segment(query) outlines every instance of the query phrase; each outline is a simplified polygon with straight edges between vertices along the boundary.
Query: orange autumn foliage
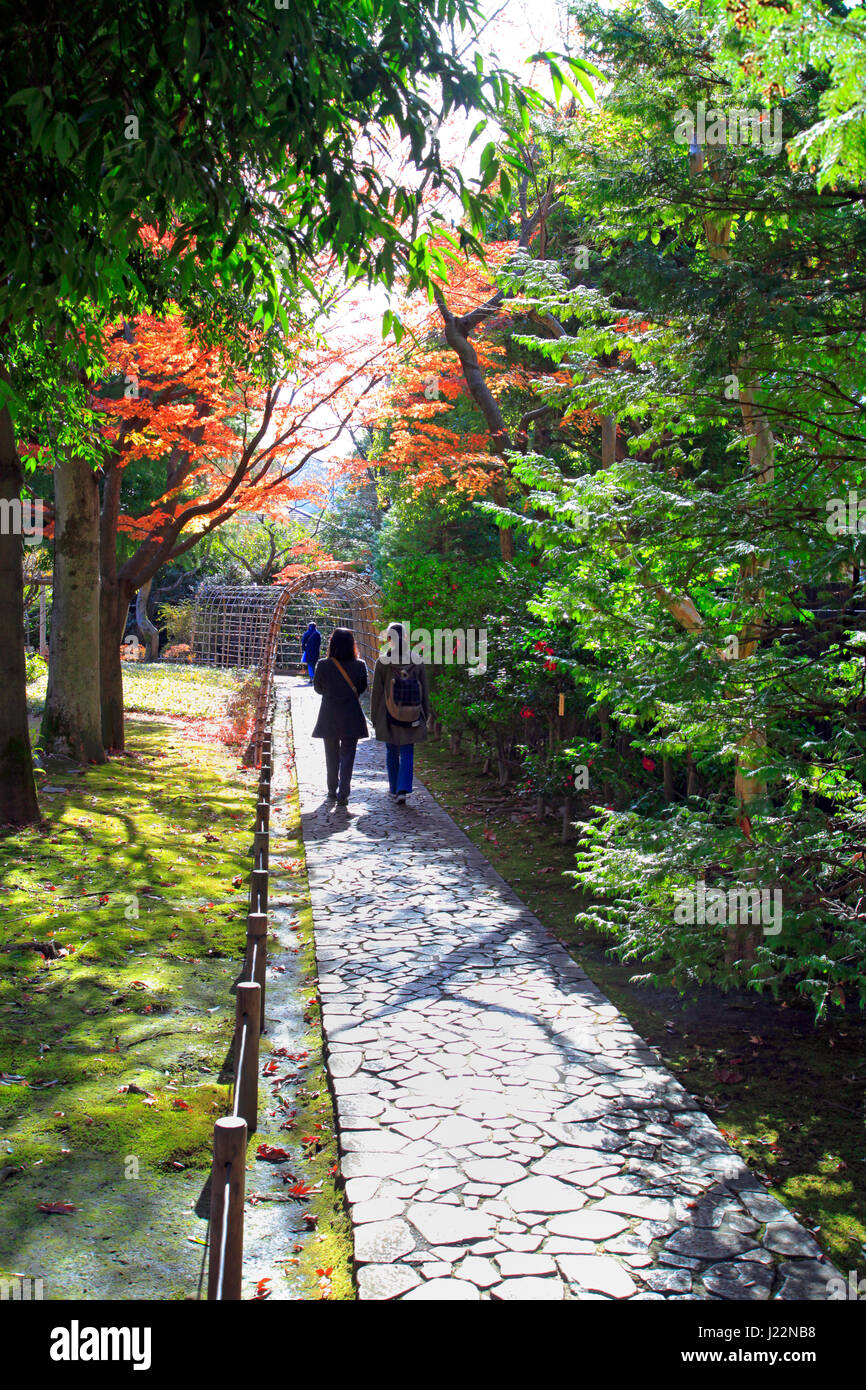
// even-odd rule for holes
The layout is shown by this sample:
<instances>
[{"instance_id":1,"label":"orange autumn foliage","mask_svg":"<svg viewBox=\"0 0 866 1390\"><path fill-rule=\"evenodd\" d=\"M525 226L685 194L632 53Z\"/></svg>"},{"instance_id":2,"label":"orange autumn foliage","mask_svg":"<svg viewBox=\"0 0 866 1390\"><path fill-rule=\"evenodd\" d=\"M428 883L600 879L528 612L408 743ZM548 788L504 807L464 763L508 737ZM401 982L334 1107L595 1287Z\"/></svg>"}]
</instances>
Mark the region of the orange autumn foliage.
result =
<instances>
[{"instance_id":1,"label":"orange autumn foliage","mask_svg":"<svg viewBox=\"0 0 866 1390\"><path fill-rule=\"evenodd\" d=\"M370 398L361 416L371 429L388 422L388 444L376 457L377 466L397 471L414 492L456 491L469 498L485 496L509 480L509 465L492 446L490 429L473 402L457 357L443 340L441 316L436 305L417 298L403 307L402 319L406 332L400 349L394 349L390 377ZM508 361L507 336L515 317L511 307L495 304L473 338L474 353L494 398L503 404L508 397L544 403L555 398L557 387L571 385L570 373L533 369L518 361ZM495 242L485 247L488 265L476 259L450 257L448 280L441 286L453 315L468 314L495 296L495 274L515 251L514 242ZM585 433L591 428L591 413L570 410L558 423ZM349 461L343 470L360 476L367 467L365 459Z\"/></svg>"}]
</instances>

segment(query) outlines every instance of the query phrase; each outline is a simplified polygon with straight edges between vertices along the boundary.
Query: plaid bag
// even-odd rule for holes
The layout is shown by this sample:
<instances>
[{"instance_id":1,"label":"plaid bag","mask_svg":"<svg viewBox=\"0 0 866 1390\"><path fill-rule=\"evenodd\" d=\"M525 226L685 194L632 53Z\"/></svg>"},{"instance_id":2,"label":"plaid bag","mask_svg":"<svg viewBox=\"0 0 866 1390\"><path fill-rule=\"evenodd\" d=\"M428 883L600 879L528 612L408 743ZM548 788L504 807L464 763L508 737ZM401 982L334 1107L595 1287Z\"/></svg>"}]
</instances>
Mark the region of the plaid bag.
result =
<instances>
[{"instance_id":1,"label":"plaid bag","mask_svg":"<svg viewBox=\"0 0 866 1390\"><path fill-rule=\"evenodd\" d=\"M422 711L422 694L420 680L411 667L396 669L386 688L386 708L389 721L396 725L404 727L414 727L421 723Z\"/></svg>"}]
</instances>

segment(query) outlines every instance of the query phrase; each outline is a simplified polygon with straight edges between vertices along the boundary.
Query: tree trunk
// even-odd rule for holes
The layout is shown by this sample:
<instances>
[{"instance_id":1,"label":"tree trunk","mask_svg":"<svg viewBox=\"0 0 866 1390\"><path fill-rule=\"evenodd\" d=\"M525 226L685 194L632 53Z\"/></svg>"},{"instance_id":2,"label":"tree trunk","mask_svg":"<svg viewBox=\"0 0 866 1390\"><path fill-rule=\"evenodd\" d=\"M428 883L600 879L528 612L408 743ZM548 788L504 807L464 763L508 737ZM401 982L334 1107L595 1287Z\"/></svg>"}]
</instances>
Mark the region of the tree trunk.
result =
<instances>
[{"instance_id":1,"label":"tree trunk","mask_svg":"<svg viewBox=\"0 0 866 1390\"><path fill-rule=\"evenodd\" d=\"M140 588L136 597L136 620L141 638L147 652L147 660L154 660L158 659L159 641L159 631L153 624L147 614L147 606L153 581L151 577Z\"/></svg>"},{"instance_id":2,"label":"tree trunk","mask_svg":"<svg viewBox=\"0 0 866 1390\"><path fill-rule=\"evenodd\" d=\"M124 701L122 667L120 648L128 610L128 600L116 583L106 585L104 575L100 599L100 694L102 735L105 749L121 753L125 747L124 726Z\"/></svg>"},{"instance_id":3,"label":"tree trunk","mask_svg":"<svg viewBox=\"0 0 866 1390\"><path fill-rule=\"evenodd\" d=\"M67 456L54 469L56 518L53 599L48 686L40 739L47 752L72 758L81 763L106 761L101 729L99 665L99 602L100 580L99 555L99 498L96 475L88 462Z\"/></svg>"},{"instance_id":4,"label":"tree trunk","mask_svg":"<svg viewBox=\"0 0 866 1390\"><path fill-rule=\"evenodd\" d=\"M734 790L738 809L737 820L745 836L751 838L750 812L754 803L766 794L764 781L754 775L754 767L767 745L766 731L751 724L738 742ZM774 474L774 441L766 413L755 403L753 382L738 387L738 397L749 453L749 474L757 482L772 482ZM760 933L756 928L728 924L725 958L728 965L739 959L754 960ZM725 262L730 259L729 246L733 224L731 220L718 222L707 216L704 223L710 254L714 259ZM754 555L740 565L740 582L745 599L756 597L763 602L763 592L754 586L760 567ZM746 624L740 636L737 659L747 661L756 651L760 634L759 624ZM691 174L698 174L704 167L703 149L690 156ZM749 370L747 356L731 364L736 377ZM749 878L756 872L750 869Z\"/></svg>"},{"instance_id":5,"label":"tree trunk","mask_svg":"<svg viewBox=\"0 0 866 1390\"><path fill-rule=\"evenodd\" d=\"M758 483L771 483L774 477L774 439L766 413L755 401L754 383L749 381L736 389L749 453L749 475ZM756 749L759 757L767 745L766 732L752 724L739 741L735 777L735 793L738 809L738 821L748 836L751 804L766 794L765 782L752 774ZM710 253L714 259L727 262L730 258L729 246L733 222L729 220L719 223L708 217L703 221ZM754 597L763 602L764 592L756 582L760 567L754 555L740 564L740 583L745 597ZM746 661L756 652L761 625L752 623L745 626L740 636L737 659ZM731 363L735 377L749 372L748 354ZM704 166L703 149L689 158L692 174L700 172ZM753 935L747 942L746 958L753 959L756 939Z\"/></svg>"},{"instance_id":6,"label":"tree trunk","mask_svg":"<svg viewBox=\"0 0 866 1390\"><path fill-rule=\"evenodd\" d=\"M695 797L700 795L700 784L696 766L690 750L687 754L687 798Z\"/></svg>"},{"instance_id":7,"label":"tree trunk","mask_svg":"<svg viewBox=\"0 0 866 1390\"><path fill-rule=\"evenodd\" d=\"M497 770L498 782L501 787L507 786L510 780L511 770L509 760L509 747L503 740L497 739Z\"/></svg>"},{"instance_id":8,"label":"tree trunk","mask_svg":"<svg viewBox=\"0 0 866 1390\"><path fill-rule=\"evenodd\" d=\"M616 438L617 424L615 415L600 415L602 467L606 470L610 469L616 461Z\"/></svg>"},{"instance_id":9,"label":"tree trunk","mask_svg":"<svg viewBox=\"0 0 866 1390\"><path fill-rule=\"evenodd\" d=\"M666 804L671 804L674 800L675 792L673 766L671 759L668 757L663 757L663 780L664 796Z\"/></svg>"},{"instance_id":10,"label":"tree trunk","mask_svg":"<svg viewBox=\"0 0 866 1390\"><path fill-rule=\"evenodd\" d=\"M47 586L43 584L40 587L39 614L39 655L46 659L48 655L47 634Z\"/></svg>"},{"instance_id":11,"label":"tree trunk","mask_svg":"<svg viewBox=\"0 0 866 1390\"><path fill-rule=\"evenodd\" d=\"M125 747L123 683L120 649L128 613L129 595L118 579L116 547L117 519L119 515L121 471L117 466L106 466L100 524L100 564L101 578L100 601L100 692L102 736L105 748L120 753Z\"/></svg>"},{"instance_id":12,"label":"tree trunk","mask_svg":"<svg viewBox=\"0 0 866 1390\"><path fill-rule=\"evenodd\" d=\"M610 745L610 715L608 703L604 702L598 706L597 715L599 721L601 733L601 746L607 749Z\"/></svg>"},{"instance_id":13,"label":"tree trunk","mask_svg":"<svg viewBox=\"0 0 866 1390\"><path fill-rule=\"evenodd\" d=\"M27 716L23 597L23 543L20 535L13 535L9 526L10 535L0 528L0 681L2 685L0 704L0 824L20 826L38 823L40 815L35 786ZM10 502L19 499L23 481L21 465L15 448L14 431L8 407L0 410L0 501Z\"/></svg>"}]
</instances>

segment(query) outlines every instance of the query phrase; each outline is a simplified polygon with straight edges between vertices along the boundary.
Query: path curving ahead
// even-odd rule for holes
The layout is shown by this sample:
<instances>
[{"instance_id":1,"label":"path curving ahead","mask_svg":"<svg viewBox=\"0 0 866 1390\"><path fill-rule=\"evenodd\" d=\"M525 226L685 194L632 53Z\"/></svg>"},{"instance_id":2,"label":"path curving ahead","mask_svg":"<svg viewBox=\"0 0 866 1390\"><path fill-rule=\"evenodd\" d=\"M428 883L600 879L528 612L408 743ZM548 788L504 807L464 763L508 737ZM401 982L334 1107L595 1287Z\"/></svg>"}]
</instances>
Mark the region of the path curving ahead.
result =
<instances>
[{"instance_id":1,"label":"path curving ahead","mask_svg":"<svg viewBox=\"0 0 866 1390\"><path fill-rule=\"evenodd\" d=\"M352 1218L361 1299L708 1299L824 1299L834 1269L807 1231L765 1190L694 1101L420 784L405 808L389 802L382 745L360 743L350 808L332 808L325 802L322 745L309 737L319 700L310 689L280 680L277 700L291 703L305 847L311 889L325 1038L340 1133L341 1165Z\"/></svg>"}]
</instances>

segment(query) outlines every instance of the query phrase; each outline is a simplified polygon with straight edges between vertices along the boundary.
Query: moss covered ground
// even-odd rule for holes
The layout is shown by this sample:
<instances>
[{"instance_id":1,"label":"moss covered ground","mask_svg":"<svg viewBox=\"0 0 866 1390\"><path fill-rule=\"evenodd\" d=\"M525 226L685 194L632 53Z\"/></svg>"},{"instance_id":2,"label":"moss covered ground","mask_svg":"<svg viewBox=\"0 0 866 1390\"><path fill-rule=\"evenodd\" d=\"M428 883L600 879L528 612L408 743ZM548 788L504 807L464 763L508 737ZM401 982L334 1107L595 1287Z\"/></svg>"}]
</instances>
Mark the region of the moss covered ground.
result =
<instances>
[{"instance_id":1,"label":"moss covered ground","mask_svg":"<svg viewBox=\"0 0 866 1390\"><path fill-rule=\"evenodd\" d=\"M230 674L179 668L125 672L128 704L147 713L129 716L127 752L98 767L50 763L40 791L43 825L0 838L0 1192L0 1271L46 1276L46 1297L184 1296L190 1289L190 1250L173 1263L172 1241L200 1246L204 1232L179 1235L171 1215L179 1200L201 1223L214 1117L226 1109L233 1010L230 990L243 948L255 780L239 770L237 754L213 737L236 682ZM136 1267L152 1258L156 1284ZM54 1203L75 1211L39 1210ZM116 1248L116 1271L107 1255Z\"/></svg>"},{"instance_id":2,"label":"moss covered ground","mask_svg":"<svg viewBox=\"0 0 866 1390\"><path fill-rule=\"evenodd\" d=\"M312 913L294 763L288 696L285 686L278 698L274 727L279 811L271 817L271 930L276 939L269 949L269 959L275 960L274 946L291 937L291 953L279 981L293 989L293 1000L285 999L280 1014L292 1037L291 1063L275 1059L273 1081L265 1063L264 1084L271 1088L271 1100L262 1107L273 1118L263 1122L277 1127L273 1139L293 1156L281 1167L283 1181L300 1183L305 1193L296 1206L305 1237L288 1243L284 1251L275 1250L270 1287L279 1297L283 1274L289 1281L293 1298L343 1300L355 1298L351 1224L340 1175L335 1109L325 1064ZM258 1143L251 1141L249 1153L251 1167ZM277 985L269 984L269 1001L274 1001ZM263 1040L264 1057L272 1043ZM288 1073L288 1085L280 1079Z\"/></svg>"},{"instance_id":3,"label":"moss covered ground","mask_svg":"<svg viewBox=\"0 0 866 1390\"><path fill-rule=\"evenodd\" d=\"M256 776L239 768L238 749L225 746L226 707L241 683L241 675L192 667L143 665L126 668L127 751L100 768L50 762L40 788L43 825L0 838L0 1276L43 1278L45 1298L182 1298L201 1295L205 1262L213 1122L230 1108L234 984L243 954ZM284 987L288 1012L298 1009L304 1053L279 1135L309 1195L263 1222L249 1215L257 1265L272 1275L270 1289L290 1298L353 1298L351 1232L338 1181L333 1111L323 1064L313 936L297 794L289 766L290 784L278 824L272 824L274 891L286 893L293 906L287 973L275 976L271 998ZM256 1154L263 1133L250 1135L247 1187L275 1199ZM34 733L44 692L44 679L29 689ZM261 1041L264 1077L272 1043Z\"/></svg>"}]
</instances>

